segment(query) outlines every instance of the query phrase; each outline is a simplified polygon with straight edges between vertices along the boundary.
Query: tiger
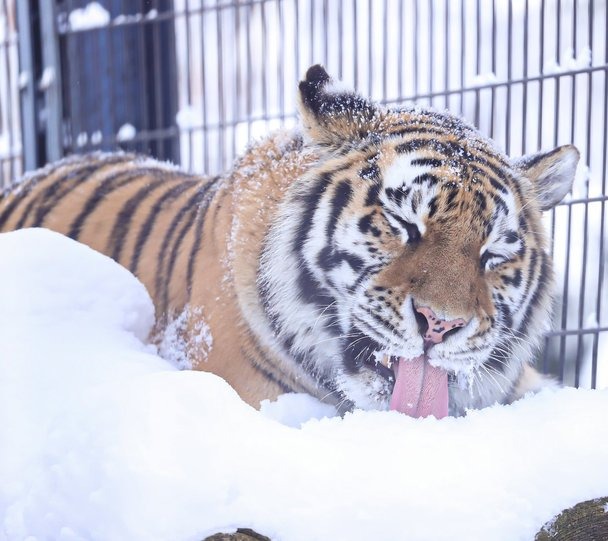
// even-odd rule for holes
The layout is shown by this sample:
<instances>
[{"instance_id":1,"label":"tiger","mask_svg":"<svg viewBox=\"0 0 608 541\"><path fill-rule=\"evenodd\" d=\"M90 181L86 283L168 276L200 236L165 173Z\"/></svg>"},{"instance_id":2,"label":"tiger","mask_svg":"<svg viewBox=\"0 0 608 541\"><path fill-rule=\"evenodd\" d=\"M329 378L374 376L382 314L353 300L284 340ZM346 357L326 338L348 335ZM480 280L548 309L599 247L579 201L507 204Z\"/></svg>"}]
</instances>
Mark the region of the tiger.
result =
<instances>
[{"instance_id":1,"label":"tiger","mask_svg":"<svg viewBox=\"0 0 608 541\"><path fill-rule=\"evenodd\" d=\"M448 112L414 106L391 107L374 102L332 78L320 64L309 67L298 88L299 124L251 143L230 170L219 176L199 176L142 155L120 152L95 152L66 158L34 172L3 195L0 205L0 232L37 226L54 230L106 254L131 271L146 286L155 304L158 336L177 321L176 331L188 368L211 372L225 379L245 402L259 409L261 400L273 400L283 393L306 393L345 412L353 410L394 410L415 417L463 416L468 410L512 402L553 383L533 367L535 354L550 324L554 293L554 275L541 213L557 205L571 189L580 153L572 144L518 158L508 158L496 144L463 119Z\"/></svg>"}]
</instances>

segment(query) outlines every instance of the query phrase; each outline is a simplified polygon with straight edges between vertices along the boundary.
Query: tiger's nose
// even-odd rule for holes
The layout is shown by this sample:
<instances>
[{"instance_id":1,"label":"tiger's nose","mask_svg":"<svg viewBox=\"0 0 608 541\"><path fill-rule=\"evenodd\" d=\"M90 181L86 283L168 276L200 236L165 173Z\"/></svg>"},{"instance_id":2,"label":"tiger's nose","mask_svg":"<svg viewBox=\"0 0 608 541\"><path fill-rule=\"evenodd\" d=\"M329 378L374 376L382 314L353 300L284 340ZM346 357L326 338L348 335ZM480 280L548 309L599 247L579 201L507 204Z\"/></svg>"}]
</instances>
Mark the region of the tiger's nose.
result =
<instances>
[{"instance_id":1,"label":"tiger's nose","mask_svg":"<svg viewBox=\"0 0 608 541\"><path fill-rule=\"evenodd\" d=\"M425 349L435 344L442 342L447 334L456 331L460 328L465 326L467 322L463 319L459 318L449 321L443 320L435 315L432 309L423 306L419 307L414 306L415 311L420 333L424 339Z\"/></svg>"}]
</instances>

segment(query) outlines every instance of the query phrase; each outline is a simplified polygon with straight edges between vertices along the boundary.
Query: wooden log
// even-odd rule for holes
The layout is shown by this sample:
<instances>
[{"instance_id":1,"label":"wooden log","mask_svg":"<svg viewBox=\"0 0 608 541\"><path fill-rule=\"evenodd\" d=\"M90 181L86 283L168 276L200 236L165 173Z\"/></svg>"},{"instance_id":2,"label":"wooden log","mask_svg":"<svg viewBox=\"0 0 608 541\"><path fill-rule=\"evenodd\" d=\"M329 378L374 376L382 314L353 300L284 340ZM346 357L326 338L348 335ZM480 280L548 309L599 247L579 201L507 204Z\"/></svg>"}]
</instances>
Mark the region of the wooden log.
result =
<instances>
[{"instance_id":1,"label":"wooden log","mask_svg":"<svg viewBox=\"0 0 608 541\"><path fill-rule=\"evenodd\" d=\"M202 541L271 541L271 539L256 532L250 529L246 528L239 528L236 533L226 534L228 533L218 533L208 537Z\"/></svg>"},{"instance_id":2,"label":"wooden log","mask_svg":"<svg viewBox=\"0 0 608 541\"><path fill-rule=\"evenodd\" d=\"M535 541L608 541L608 497L583 502L563 511L543 527L536 535Z\"/></svg>"},{"instance_id":3,"label":"wooden log","mask_svg":"<svg viewBox=\"0 0 608 541\"><path fill-rule=\"evenodd\" d=\"M535 541L608 541L608 497L583 502L563 511L545 525L535 536ZM250 529L238 529L236 533L220 533L207 537L202 541L272 541L268 538Z\"/></svg>"}]
</instances>

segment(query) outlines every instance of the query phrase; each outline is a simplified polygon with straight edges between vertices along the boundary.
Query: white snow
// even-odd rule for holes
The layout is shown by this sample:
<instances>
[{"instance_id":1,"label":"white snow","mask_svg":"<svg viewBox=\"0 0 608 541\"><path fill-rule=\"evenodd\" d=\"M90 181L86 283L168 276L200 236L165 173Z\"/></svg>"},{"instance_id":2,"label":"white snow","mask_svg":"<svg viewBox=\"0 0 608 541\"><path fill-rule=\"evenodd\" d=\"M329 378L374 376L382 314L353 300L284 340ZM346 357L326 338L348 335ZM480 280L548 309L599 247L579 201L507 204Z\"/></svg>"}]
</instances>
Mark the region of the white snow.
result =
<instances>
[{"instance_id":1,"label":"white snow","mask_svg":"<svg viewBox=\"0 0 608 541\"><path fill-rule=\"evenodd\" d=\"M102 134L103 133L99 130L95 130L91 135L91 143L95 145L101 143L103 137Z\"/></svg>"},{"instance_id":2,"label":"white snow","mask_svg":"<svg viewBox=\"0 0 608 541\"><path fill-rule=\"evenodd\" d=\"M26 230L0 235L0 441L0 539L11 541L24 538L74 540L147 539L199 540L212 533L248 526L278 541L328 539L491 540L527 540L554 515L577 502L608 495L608 423L608 391L573 390L548 391L514 404L469 413L465 418L414 419L392 412L355 412L342 418L314 419L334 412L306 396L288 396L264 405L262 414L242 402L223 380L211 374L179 370L157 356L145 341L153 323L153 308L145 289L131 274L106 257L60 235L43 230Z\"/></svg>"},{"instance_id":3,"label":"white snow","mask_svg":"<svg viewBox=\"0 0 608 541\"><path fill-rule=\"evenodd\" d=\"M193 348L200 360L205 361L213 346L213 338L210 329L205 320L203 308L186 306L182 312L170 320L167 325L155 340L159 348L159 354L180 369L191 369L195 361L192 357L191 348ZM188 330L189 319L192 315L196 316L196 322L193 329L195 337L189 345L185 342L184 337Z\"/></svg>"},{"instance_id":4,"label":"white snow","mask_svg":"<svg viewBox=\"0 0 608 541\"><path fill-rule=\"evenodd\" d=\"M102 5L97 2L90 2L85 7L72 10L69 14L68 18L70 29L74 31L79 30L86 30L105 26L110 23L110 14Z\"/></svg>"},{"instance_id":5,"label":"white snow","mask_svg":"<svg viewBox=\"0 0 608 541\"><path fill-rule=\"evenodd\" d=\"M197 111L194 107L190 106L186 106L180 109L176 115L176 122L179 127L183 130L187 130L195 127L202 124L201 119L202 116L200 111Z\"/></svg>"},{"instance_id":6,"label":"white snow","mask_svg":"<svg viewBox=\"0 0 608 541\"><path fill-rule=\"evenodd\" d=\"M30 81L30 75L29 71L24 70L19 73L18 83L18 87L20 90L24 90L26 88Z\"/></svg>"},{"instance_id":7,"label":"white snow","mask_svg":"<svg viewBox=\"0 0 608 541\"><path fill-rule=\"evenodd\" d=\"M81 147L86 145L88 142L88 134L85 132L81 132L77 135L76 140L76 142L77 146Z\"/></svg>"},{"instance_id":8,"label":"white snow","mask_svg":"<svg viewBox=\"0 0 608 541\"><path fill-rule=\"evenodd\" d=\"M127 141L131 140L135 137L137 132L135 127L129 123L124 123L119 129L116 136L117 141Z\"/></svg>"},{"instance_id":9,"label":"white snow","mask_svg":"<svg viewBox=\"0 0 608 541\"><path fill-rule=\"evenodd\" d=\"M52 66L48 66L44 68L41 78L39 82L39 90L46 90L54 83L55 79L55 70Z\"/></svg>"},{"instance_id":10,"label":"white snow","mask_svg":"<svg viewBox=\"0 0 608 541\"><path fill-rule=\"evenodd\" d=\"M573 71L588 68L591 64L592 56L592 52L587 46L579 51L578 55L575 56L575 53L572 48L568 48L564 53L561 63L554 61L551 62L546 65L543 71L544 74L549 74L560 73L568 71Z\"/></svg>"}]
</instances>

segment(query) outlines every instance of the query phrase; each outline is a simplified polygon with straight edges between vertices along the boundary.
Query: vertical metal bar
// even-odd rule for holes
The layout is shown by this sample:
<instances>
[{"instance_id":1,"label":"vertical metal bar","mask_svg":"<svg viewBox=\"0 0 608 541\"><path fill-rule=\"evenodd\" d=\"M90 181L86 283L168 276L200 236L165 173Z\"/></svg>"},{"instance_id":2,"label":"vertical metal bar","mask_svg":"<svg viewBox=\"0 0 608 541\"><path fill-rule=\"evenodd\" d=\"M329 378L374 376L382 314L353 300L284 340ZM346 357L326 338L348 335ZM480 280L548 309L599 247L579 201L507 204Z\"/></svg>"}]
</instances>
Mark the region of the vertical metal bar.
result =
<instances>
[{"instance_id":1,"label":"vertical metal bar","mask_svg":"<svg viewBox=\"0 0 608 541\"><path fill-rule=\"evenodd\" d=\"M428 90L431 95L434 89L434 66L435 54L434 23L434 6L435 2L431 1L428 5L429 45L428 51L430 52L427 61L429 73L428 74ZM430 105L433 106L434 102L432 96L430 100Z\"/></svg>"},{"instance_id":2,"label":"vertical metal bar","mask_svg":"<svg viewBox=\"0 0 608 541\"><path fill-rule=\"evenodd\" d=\"M329 33L328 18L328 0L323 0L322 8L323 26L324 34L322 38L323 46L323 62L327 69L331 69L328 64L329 60L328 39Z\"/></svg>"},{"instance_id":3,"label":"vertical metal bar","mask_svg":"<svg viewBox=\"0 0 608 541\"><path fill-rule=\"evenodd\" d=\"M481 66L481 31L482 27L481 20L481 9L480 0L476 0L476 76L480 76ZM475 126L479 126L480 118L480 90L475 90L475 105L474 120Z\"/></svg>"},{"instance_id":4,"label":"vertical metal bar","mask_svg":"<svg viewBox=\"0 0 608 541\"><path fill-rule=\"evenodd\" d=\"M588 234L589 212L589 204L586 200L584 204L583 237L583 260L581 281L579 290L578 319L578 327L579 331L584 328L584 310L586 286L586 281L588 253ZM590 136L591 124L591 107L592 103L591 82L591 72L587 76L587 101L586 138L586 163L590 165L590 148L591 140ZM575 358L575 385L577 388L580 384L580 374L583 356L583 349L584 343L580 332L577 336L577 354ZM576 106L575 98L576 94L576 77L572 76L572 115L571 142L574 142ZM576 54L577 30L577 2L575 0L573 22L573 54ZM590 51L593 43L592 36L592 23L590 23L588 30L588 39L587 43ZM586 194L585 198L589 199L589 182L586 185Z\"/></svg>"},{"instance_id":5,"label":"vertical metal bar","mask_svg":"<svg viewBox=\"0 0 608 541\"><path fill-rule=\"evenodd\" d=\"M544 43L545 21L545 0L541 0L540 24L539 41L539 73L543 74L544 64ZM544 85L545 77L541 77L539 81L539 103L537 141L537 147L539 150L542 146L543 111Z\"/></svg>"},{"instance_id":6,"label":"vertical metal bar","mask_svg":"<svg viewBox=\"0 0 608 541\"><path fill-rule=\"evenodd\" d=\"M12 63L10 59L10 42L11 38L8 26L8 6L6 0L3 0L3 9L7 16L6 41L4 47L0 47L4 49L7 74L8 81L6 87L7 92L6 97L8 106L7 111L8 139L8 145L9 149L8 156L9 182L13 182L15 177L15 171L14 162L16 157L14 153L15 145L13 130L14 123L13 114L13 97L11 75L11 69ZM2 178L3 174L3 167L0 161L0 189L4 183Z\"/></svg>"},{"instance_id":7,"label":"vertical metal bar","mask_svg":"<svg viewBox=\"0 0 608 541\"><path fill-rule=\"evenodd\" d=\"M201 83L202 105L202 127L203 149L203 170L205 174L210 174L209 137L209 131L207 111L206 88L206 84L207 80L206 75L206 64L205 59L206 55L205 38L206 34L205 29L205 20L206 12L201 10L200 14L201 54ZM249 46L247 50L251 50Z\"/></svg>"},{"instance_id":8,"label":"vertical metal bar","mask_svg":"<svg viewBox=\"0 0 608 541\"><path fill-rule=\"evenodd\" d=\"M262 99L263 117L265 121L265 128L268 129L268 99L267 76L266 66L268 62L267 28L265 10L265 5L263 3L259 5L261 13L262 49Z\"/></svg>"},{"instance_id":9,"label":"vertical metal bar","mask_svg":"<svg viewBox=\"0 0 608 541\"><path fill-rule=\"evenodd\" d=\"M497 0L492 0L492 72L496 77L497 73L496 69L497 65L497 26L496 3ZM490 134L492 138L495 138L495 118L496 110L495 106L496 98L496 89L492 86L491 93L491 103L490 126Z\"/></svg>"},{"instance_id":10,"label":"vertical metal bar","mask_svg":"<svg viewBox=\"0 0 608 541\"><path fill-rule=\"evenodd\" d=\"M568 206L568 210L566 254L564 276L564 281L562 285L562 301L561 328L564 331L567 327L568 303L570 260L571 236L572 214L572 206ZM555 98L554 121L554 131L553 146L557 146L559 138L559 123L561 84L561 78L556 75L555 80L556 87ZM560 42L561 30L561 0L557 0L556 25L556 61L559 65L561 61L561 46ZM564 378L565 373L566 335L562 335L560 339L560 343L559 364L561 377Z\"/></svg>"},{"instance_id":11,"label":"vertical metal bar","mask_svg":"<svg viewBox=\"0 0 608 541\"><path fill-rule=\"evenodd\" d=\"M282 2L277 2L278 18L278 76L278 86L279 114L281 125L282 127L284 125L285 117L285 74L284 70L285 60L285 54L284 23L282 6Z\"/></svg>"},{"instance_id":12,"label":"vertical metal bar","mask_svg":"<svg viewBox=\"0 0 608 541\"><path fill-rule=\"evenodd\" d=\"M357 35L358 37L358 29L357 4L358 0L353 0L353 47L354 55L353 53L354 75L354 83L355 89L359 90L359 78L357 46L358 44Z\"/></svg>"},{"instance_id":13,"label":"vertical metal bar","mask_svg":"<svg viewBox=\"0 0 608 541\"><path fill-rule=\"evenodd\" d=\"M241 5L234 5L234 31L236 44L235 67L235 83L233 86L233 118L234 122L232 142L233 142L232 151L233 158L239 150L236 143L241 117L241 109L240 90L246 86L247 82L243 80L241 65L242 37L241 26Z\"/></svg>"},{"instance_id":14,"label":"vertical metal bar","mask_svg":"<svg viewBox=\"0 0 608 541\"><path fill-rule=\"evenodd\" d=\"M151 83L149 80L149 74L147 69L140 70L141 77L139 87L141 122L140 128L144 131L151 130L151 125L149 117L150 109L149 87ZM146 66L145 57L146 48L145 29L145 25L137 25L138 57L139 65L143 68ZM141 13L145 13L145 4L146 0L140 0L139 7ZM126 47L127 43L126 37L127 33L123 31L123 46Z\"/></svg>"},{"instance_id":15,"label":"vertical metal bar","mask_svg":"<svg viewBox=\"0 0 608 541\"><path fill-rule=\"evenodd\" d=\"M445 38L444 63L445 61L444 69L445 89L446 91L450 89L450 71L451 61L450 63L451 55L450 40L451 36L449 20L449 6L450 0L445 0L445 10L444 14L445 32ZM444 99L444 107L449 109L449 97L447 93Z\"/></svg>"},{"instance_id":16,"label":"vertical metal bar","mask_svg":"<svg viewBox=\"0 0 608 541\"><path fill-rule=\"evenodd\" d=\"M373 83L372 85L373 77L373 64L374 66L372 55L372 18L373 20L372 11L372 0L368 0L368 7L367 11L368 23L368 91L367 95L370 96L372 95Z\"/></svg>"},{"instance_id":17,"label":"vertical metal bar","mask_svg":"<svg viewBox=\"0 0 608 541\"><path fill-rule=\"evenodd\" d=\"M115 51L113 36L117 32L125 32L125 29L114 28L108 26L96 32L94 37L98 38L92 41L95 47L95 57L101 58L105 51L101 45L102 33L106 34L107 38L106 42L109 50L107 54L108 64L108 72L116 85L118 77L118 71L115 67L116 63L116 56L121 51ZM112 94L107 100L107 104L109 112L109 121L111 133L115 136L120 128L118 123L127 119L118 120L116 113L116 105ZM162 99L160 95L160 80L158 77L155 81L157 99ZM164 146L162 141L158 141L157 152L162 152L160 149ZM157 55L154 60L157 66L160 62L160 55ZM125 141L127 142L121 144L129 149L129 141ZM159 128L163 126L162 122L163 116L161 115L160 125L155 127ZM88 131L88 125L85 121L85 131Z\"/></svg>"},{"instance_id":18,"label":"vertical metal bar","mask_svg":"<svg viewBox=\"0 0 608 541\"><path fill-rule=\"evenodd\" d=\"M464 113L464 98L465 94L463 89L465 84L465 66L466 44L466 13L465 0L461 0L460 7L461 7L460 14L461 29L460 30L460 50L461 54L460 63L460 77L459 81L460 95L460 107L459 111L462 116Z\"/></svg>"},{"instance_id":19,"label":"vertical metal bar","mask_svg":"<svg viewBox=\"0 0 608 541\"><path fill-rule=\"evenodd\" d=\"M343 0L339 0L338 17L338 78L341 80L343 77L343 66L344 62L343 59L344 55L343 50L343 41L344 37L343 24L344 19Z\"/></svg>"},{"instance_id":20,"label":"vertical metal bar","mask_svg":"<svg viewBox=\"0 0 608 541\"><path fill-rule=\"evenodd\" d=\"M606 209L605 200L600 203L600 215L599 262L597 292L595 308L597 317L597 321L602 321L602 305L604 286L605 258L605 237ZM603 127L602 148L606 149L608 142L608 67L604 72L603 80L604 84L603 121ZM599 336L595 334L593 345L592 368L592 389L597 387ZM608 157L608 153L603 151L602 160L602 194L607 195ZM608 37L605 31L604 36L605 44L604 63L608 65ZM604 28L608 30L608 5L605 11L605 23Z\"/></svg>"},{"instance_id":21,"label":"vertical metal bar","mask_svg":"<svg viewBox=\"0 0 608 541\"><path fill-rule=\"evenodd\" d=\"M400 28L403 28L404 23L403 19L404 13L403 4L405 3L401 0L398 4L398 32L397 30L398 38L398 47L397 72L398 76L397 83L397 90L399 101L400 101L404 98L403 89L403 74L404 70L403 61L403 33Z\"/></svg>"},{"instance_id":22,"label":"vertical metal bar","mask_svg":"<svg viewBox=\"0 0 608 541\"><path fill-rule=\"evenodd\" d=\"M163 101L160 89L160 82L162 77L160 60L161 56L161 41L159 33L159 24L154 24L152 31L153 41L153 45L152 49L154 69L154 84L155 90L154 94L155 100L155 116L154 129L159 130L164 126L164 112ZM156 144L156 150L157 156L161 159L165 158L165 148L163 137L159 135L155 138Z\"/></svg>"},{"instance_id":23,"label":"vertical metal bar","mask_svg":"<svg viewBox=\"0 0 608 541\"><path fill-rule=\"evenodd\" d=\"M294 5L294 11L295 39L295 53L296 77L299 78L303 76L302 72L300 54L300 39L301 35L299 23L300 19L299 12L299 0L292 0Z\"/></svg>"},{"instance_id":24,"label":"vertical metal bar","mask_svg":"<svg viewBox=\"0 0 608 541\"><path fill-rule=\"evenodd\" d=\"M529 83L526 81L523 83L522 110L522 140L521 153L525 154L527 150L527 101L528 87ZM524 29L523 52L523 78L527 81L528 75L528 39L529 33L528 22L528 0L525 0L524 9Z\"/></svg>"},{"instance_id":25,"label":"vertical metal bar","mask_svg":"<svg viewBox=\"0 0 608 541\"><path fill-rule=\"evenodd\" d=\"M315 62L315 30L316 26L315 21L315 0L309 0L309 7L310 5L309 14L309 33L311 42L309 47L310 55L309 65L313 65Z\"/></svg>"},{"instance_id":26,"label":"vertical metal bar","mask_svg":"<svg viewBox=\"0 0 608 541\"><path fill-rule=\"evenodd\" d=\"M545 18L545 0L541 0L540 6L539 37L539 47L538 70L539 74L542 74L544 69L544 40ZM545 77L541 76L539 80L538 109L538 118L537 133L536 148L540 149L542 145L543 121L544 120L543 111L544 85ZM550 341L549 337L545 337L542 358L542 372L546 373L550 372L549 359ZM552 231L554 230L555 218L555 210L551 210L551 219L553 223ZM550 249L551 255L553 255L554 243L550 242Z\"/></svg>"},{"instance_id":27,"label":"vertical metal bar","mask_svg":"<svg viewBox=\"0 0 608 541\"><path fill-rule=\"evenodd\" d=\"M388 7L387 0L384 0L383 5L383 27L382 54L382 99L385 103L387 99L388 75L387 57L388 51Z\"/></svg>"},{"instance_id":28,"label":"vertical metal bar","mask_svg":"<svg viewBox=\"0 0 608 541\"><path fill-rule=\"evenodd\" d=\"M511 146L511 103L512 71L512 59L513 11L512 2L508 1L508 24L507 55L507 78L508 82L506 88L507 97L506 100L506 119L505 142L505 150L508 156L510 154Z\"/></svg>"},{"instance_id":29,"label":"vertical metal bar","mask_svg":"<svg viewBox=\"0 0 608 541\"><path fill-rule=\"evenodd\" d=\"M413 0L413 7L414 29L413 35L414 47L414 64L413 68L414 84L414 99L418 99L420 93L419 88L419 79L418 75L419 61L419 21L418 0Z\"/></svg>"},{"instance_id":30,"label":"vertical metal bar","mask_svg":"<svg viewBox=\"0 0 608 541\"><path fill-rule=\"evenodd\" d=\"M20 92L21 127L24 171L34 170L39 165L39 150L38 146L35 86L35 71L33 54L30 2L16 1L17 11L17 22L19 37L18 41L20 70L28 76Z\"/></svg>"},{"instance_id":31,"label":"vertical metal bar","mask_svg":"<svg viewBox=\"0 0 608 541\"><path fill-rule=\"evenodd\" d=\"M222 169L227 166L225 146L225 134L226 126L224 96L224 78L223 55L223 42L221 5L221 0L216 0L216 23L217 27L216 31L217 43L217 75L218 103L219 117L218 140L219 165ZM264 13L264 4L261 4L262 14ZM263 28L264 36L266 35L266 29Z\"/></svg>"},{"instance_id":32,"label":"vertical metal bar","mask_svg":"<svg viewBox=\"0 0 608 541\"><path fill-rule=\"evenodd\" d=\"M62 79L59 51L58 34L56 26L56 2L40 1L40 19L42 43L42 58L44 69L47 75L49 83L45 91L46 119L45 129L46 139L46 161L56 161L63 156L62 103L61 89Z\"/></svg>"},{"instance_id":33,"label":"vertical metal bar","mask_svg":"<svg viewBox=\"0 0 608 541\"><path fill-rule=\"evenodd\" d=\"M190 29L191 15L190 11L189 0L185 0L185 7L184 14L186 46L186 51L187 57L185 62L186 80L186 95L187 103L186 110L190 110L192 106L191 75L190 70L191 50L191 33ZM191 124L188 122L186 126L188 141L188 162L187 167L190 172L193 166L193 132Z\"/></svg>"}]
</instances>

